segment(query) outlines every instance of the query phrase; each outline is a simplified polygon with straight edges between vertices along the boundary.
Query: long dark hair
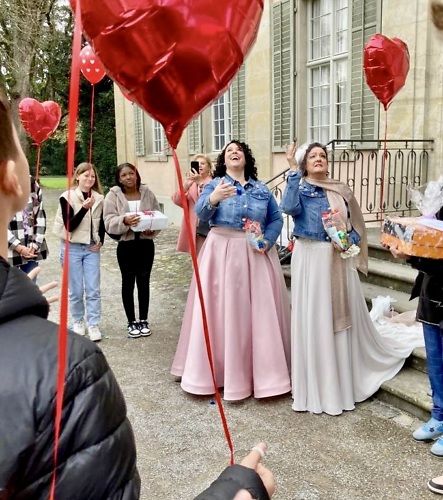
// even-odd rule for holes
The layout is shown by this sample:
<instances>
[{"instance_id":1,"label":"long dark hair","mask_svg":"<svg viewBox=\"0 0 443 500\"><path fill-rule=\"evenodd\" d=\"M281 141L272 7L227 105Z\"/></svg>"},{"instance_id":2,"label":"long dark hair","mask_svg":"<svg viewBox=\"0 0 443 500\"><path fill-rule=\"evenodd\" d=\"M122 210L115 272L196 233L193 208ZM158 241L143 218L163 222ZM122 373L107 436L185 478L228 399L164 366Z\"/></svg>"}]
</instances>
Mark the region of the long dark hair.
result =
<instances>
[{"instance_id":1,"label":"long dark hair","mask_svg":"<svg viewBox=\"0 0 443 500\"><path fill-rule=\"evenodd\" d=\"M135 172L136 176L136 185L137 189L139 189L141 184L141 178L137 168L132 164L127 162L126 162L117 166L115 173L115 184L120 187L123 192L125 192L124 186L121 184L120 179L120 172L126 167L130 168L131 169Z\"/></svg>"},{"instance_id":2,"label":"long dark hair","mask_svg":"<svg viewBox=\"0 0 443 500\"><path fill-rule=\"evenodd\" d=\"M256 161L248 144L237 140L231 140L224 148L218 156L216 160L214 177L224 177L226 174L226 167L224 158L226 149L229 145L234 143L239 146L242 150L245 156L245 165L244 174L246 181L250 178L257 181L257 169L255 166Z\"/></svg>"},{"instance_id":3,"label":"long dark hair","mask_svg":"<svg viewBox=\"0 0 443 500\"><path fill-rule=\"evenodd\" d=\"M310 151L316 147L320 148L325 152L327 161L328 161L328 153L326 148L327 147L322 144L318 142L313 142L315 143L310 144L306 150L306 151L302 160L299 165L299 169L302 171L302 175L305 176L307 175L307 157Z\"/></svg>"}]
</instances>

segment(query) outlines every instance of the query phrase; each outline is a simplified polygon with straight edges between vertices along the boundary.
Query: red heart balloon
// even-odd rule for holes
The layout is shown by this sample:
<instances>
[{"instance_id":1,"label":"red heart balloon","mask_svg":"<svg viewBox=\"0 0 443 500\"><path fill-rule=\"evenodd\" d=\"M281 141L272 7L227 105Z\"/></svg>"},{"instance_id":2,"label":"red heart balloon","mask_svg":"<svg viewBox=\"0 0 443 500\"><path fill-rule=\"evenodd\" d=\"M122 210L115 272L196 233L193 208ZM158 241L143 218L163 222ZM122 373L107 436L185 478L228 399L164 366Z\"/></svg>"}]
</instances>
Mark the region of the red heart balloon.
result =
<instances>
[{"instance_id":1,"label":"red heart balloon","mask_svg":"<svg viewBox=\"0 0 443 500\"><path fill-rule=\"evenodd\" d=\"M50 135L56 130L61 118L61 110L59 105L53 101L46 101L41 103L32 98L24 98L19 104L19 115L21 123L26 131L37 144L40 144L51 136Z\"/></svg>"},{"instance_id":2,"label":"red heart balloon","mask_svg":"<svg viewBox=\"0 0 443 500\"><path fill-rule=\"evenodd\" d=\"M164 126L170 145L176 147L184 129L191 120L226 89L243 63L246 55L255 40L264 6L263 0L112 0L81 0L80 6L83 28L86 35L110 77L119 84L134 101Z\"/></svg>"},{"instance_id":3,"label":"red heart balloon","mask_svg":"<svg viewBox=\"0 0 443 500\"><path fill-rule=\"evenodd\" d=\"M86 44L80 52L80 69L83 75L91 84L95 84L101 81L105 75L105 69L102 64L98 58L94 53L90 45Z\"/></svg>"},{"instance_id":4,"label":"red heart balloon","mask_svg":"<svg viewBox=\"0 0 443 500\"><path fill-rule=\"evenodd\" d=\"M369 40L364 48L364 69L367 83L377 98L383 105L386 111L395 96L401 89L404 86L409 69L409 52L406 43L397 38L390 39L383 35L379 34L375 34Z\"/></svg>"}]
</instances>

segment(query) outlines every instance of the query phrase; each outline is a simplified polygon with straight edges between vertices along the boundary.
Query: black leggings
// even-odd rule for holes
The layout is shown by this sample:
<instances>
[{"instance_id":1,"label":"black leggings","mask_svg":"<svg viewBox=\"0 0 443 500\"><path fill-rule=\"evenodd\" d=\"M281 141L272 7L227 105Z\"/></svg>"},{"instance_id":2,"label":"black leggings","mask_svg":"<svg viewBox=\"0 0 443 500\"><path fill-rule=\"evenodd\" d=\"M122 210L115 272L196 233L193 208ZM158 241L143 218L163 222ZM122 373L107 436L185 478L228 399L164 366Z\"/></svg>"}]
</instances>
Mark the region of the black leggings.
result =
<instances>
[{"instance_id":1,"label":"black leggings","mask_svg":"<svg viewBox=\"0 0 443 500\"><path fill-rule=\"evenodd\" d=\"M134 293L135 283L137 283L139 310L139 320L147 320L148 316L150 296L150 278L155 252L155 247L152 239L136 239L127 241L119 241L117 248L117 258L122 277L122 300L128 322L132 322L136 320L135 314L134 297Z\"/></svg>"}]
</instances>

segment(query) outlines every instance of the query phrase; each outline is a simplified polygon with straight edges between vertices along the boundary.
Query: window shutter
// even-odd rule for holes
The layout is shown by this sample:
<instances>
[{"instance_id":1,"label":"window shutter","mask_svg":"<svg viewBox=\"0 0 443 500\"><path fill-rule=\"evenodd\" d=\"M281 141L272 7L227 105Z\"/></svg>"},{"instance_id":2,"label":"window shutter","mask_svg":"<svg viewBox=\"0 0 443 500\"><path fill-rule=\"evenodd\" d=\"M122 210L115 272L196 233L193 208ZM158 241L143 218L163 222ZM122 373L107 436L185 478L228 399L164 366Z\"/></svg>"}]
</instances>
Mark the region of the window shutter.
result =
<instances>
[{"instance_id":1,"label":"window shutter","mask_svg":"<svg viewBox=\"0 0 443 500\"><path fill-rule=\"evenodd\" d=\"M243 65L233 82L231 86L231 116L232 132L231 136L233 139L237 139L246 143L246 85L245 66Z\"/></svg>"},{"instance_id":2,"label":"window shutter","mask_svg":"<svg viewBox=\"0 0 443 500\"><path fill-rule=\"evenodd\" d=\"M202 152L202 138L201 134L202 128L201 124L202 118L200 114L199 116L190 123L187 128L188 136L188 146L190 154L197 154Z\"/></svg>"},{"instance_id":3,"label":"window shutter","mask_svg":"<svg viewBox=\"0 0 443 500\"><path fill-rule=\"evenodd\" d=\"M272 34L273 56L273 151L281 151L285 145L292 141L292 105L293 75L292 62L292 23L293 9L292 0L283 0L274 4L272 8Z\"/></svg>"},{"instance_id":4,"label":"window shutter","mask_svg":"<svg viewBox=\"0 0 443 500\"><path fill-rule=\"evenodd\" d=\"M137 105L133 103L134 117L134 130L135 146L135 150L136 156L145 156L146 152L145 135L144 131L143 110Z\"/></svg>"},{"instance_id":5,"label":"window shutter","mask_svg":"<svg viewBox=\"0 0 443 500\"><path fill-rule=\"evenodd\" d=\"M366 83L363 67L363 52L364 46L370 37L377 32L377 0L354 0L352 3L352 43L351 66L351 139L360 140L373 140L378 134L377 126L378 108L378 102Z\"/></svg>"}]
</instances>

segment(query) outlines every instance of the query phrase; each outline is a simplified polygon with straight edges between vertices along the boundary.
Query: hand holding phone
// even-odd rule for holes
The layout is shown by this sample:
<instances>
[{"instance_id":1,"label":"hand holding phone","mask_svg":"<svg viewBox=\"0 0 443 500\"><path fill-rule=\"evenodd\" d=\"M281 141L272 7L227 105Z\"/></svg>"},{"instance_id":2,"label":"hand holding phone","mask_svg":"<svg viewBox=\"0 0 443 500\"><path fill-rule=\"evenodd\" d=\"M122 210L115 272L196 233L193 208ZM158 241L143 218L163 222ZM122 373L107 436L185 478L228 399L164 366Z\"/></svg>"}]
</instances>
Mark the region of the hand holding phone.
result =
<instances>
[{"instance_id":1,"label":"hand holding phone","mask_svg":"<svg viewBox=\"0 0 443 500\"><path fill-rule=\"evenodd\" d=\"M198 175L199 173L199 162L197 161L191 161L191 170L193 173Z\"/></svg>"}]
</instances>

